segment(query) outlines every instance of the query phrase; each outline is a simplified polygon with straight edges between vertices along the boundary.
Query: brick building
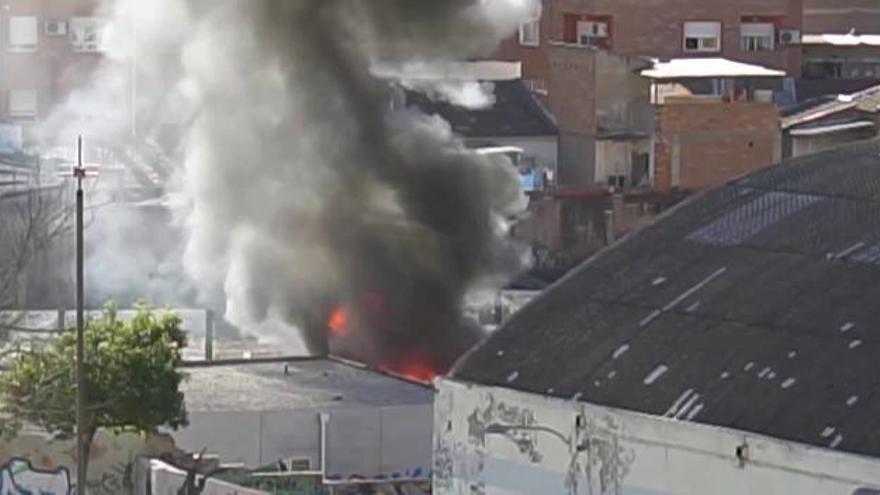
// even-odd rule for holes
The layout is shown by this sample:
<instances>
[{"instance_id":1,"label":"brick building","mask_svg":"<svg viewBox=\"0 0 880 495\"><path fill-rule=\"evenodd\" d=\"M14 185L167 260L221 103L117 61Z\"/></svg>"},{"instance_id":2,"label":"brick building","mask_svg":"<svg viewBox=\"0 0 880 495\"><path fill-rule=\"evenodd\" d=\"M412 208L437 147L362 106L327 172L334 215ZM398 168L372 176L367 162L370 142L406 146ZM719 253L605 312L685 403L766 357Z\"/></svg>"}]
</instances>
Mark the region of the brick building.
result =
<instances>
[{"instance_id":1,"label":"brick building","mask_svg":"<svg viewBox=\"0 0 880 495\"><path fill-rule=\"evenodd\" d=\"M802 101L828 94L846 94L858 92L880 83L880 3L875 0L804 0L804 34L802 38L803 58L803 79L798 82L798 99Z\"/></svg>"},{"instance_id":2,"label":"brick building","mask_svg":"<svg viewBox=\"0 0 880 495\"><path fill-rule=\"evenodd\" d=\"M24 129L27 142L27 130L49 114L53 106L63 101L74 88L78 87L100 62L102 47L99 10L100 0L3 0L0 4L0 82L0 118L20 124Z\"/></svg>"},{"instance_id":3,"label":"brick building","mask_svg":"<svg viewBox=\"0 0 880 495\"><path fill-rule=\"evenodd\" d=\"M647 2L643 0L544 0L542 17L531 25L524 26L517 39L511 39L502 44L501 55L523 61L525 77L532 78L539 87L547 78L549 68L541 51L551 41L594 46L622 56L646 56L664 58L713 56L766 66L786 71L792 77L798 76L801 70L800 49L797 44L803 24L803 0L665 0L661 2Z\"/></svg>"},{"instance_id":4,"label":"brick building","mask_svg":"<svg viewBox=\"0 0 880 495\"><path fill-rule=\"evenodd\" d=\"M649 58L723 58L780 70L790 77L799 77L801 69L800 31L802 27L802 0L665 0L661 3L641 0L544 0L541 18L523 26L517 36L502 43L498 55L500 59L522 61L523 77L534 91L544 96L550 109L560 121L560 184L576 187L609 186L616 188L652 186L654 115L649 96L651 83L638 77L638 72L650 64ZM783 99L781 83L771 88L771 101Z\"/></svg>"},{"instance_id":5,"label":"brick building","mask_svg":"<svg viewBox=\"0 0 880 495\"><path fill-rule=\"evenodd\" d=\"M654 81L655 114L652 185L655 190L664 192L676 189L687 191L701 190L719 186L731 179L779 160L781 155L781 136L779 110L772 100L772 86L785 73L757 66L719 59L689 60L676 59L641 73Z\"/></svg>"},{"instance_id":6,"label":"brick building","mask_svg":"<svg viewBox=\"0 0 880 495\"><path fill-rule=\"evenodd\" d=\"M804 32L811 34L843 34L854 30L858 33L867 34L880 34L880 4L875 0L803 0L804 6Z\"/></svg>"},{"instance_id":7,"label":"brick building","mask_svg":"<svg viewBox=\"0 0 880 495\"><path fill-rule=\"evenodd\" d=\"M652 118L650 99L650 82L638 76L638 72L651 64L642 59L615 56L606 52L572 45L558 45L547 48L547 62L553 74L547 87L547 103L557 119L560 131L559 152L559 183L564 186L581 187L599 184L620 187L628 187L641 184L648 168Z\"/></svg>"},{"instance_id":8,"label":"brick building","mask_svg":"<svg viewBox=\"0 0 880 495\"><path fill-rule=\"evenodd\" d=\"M658 139L656 145L654 187L661 191L677 188L685 190L700 190L717 186L728 180L772 163L780 157L779 113L774 104L755 102L708 103L702 102L678 102L661 106L657 113L657 129Z\"/></svg>"}]
</instances>

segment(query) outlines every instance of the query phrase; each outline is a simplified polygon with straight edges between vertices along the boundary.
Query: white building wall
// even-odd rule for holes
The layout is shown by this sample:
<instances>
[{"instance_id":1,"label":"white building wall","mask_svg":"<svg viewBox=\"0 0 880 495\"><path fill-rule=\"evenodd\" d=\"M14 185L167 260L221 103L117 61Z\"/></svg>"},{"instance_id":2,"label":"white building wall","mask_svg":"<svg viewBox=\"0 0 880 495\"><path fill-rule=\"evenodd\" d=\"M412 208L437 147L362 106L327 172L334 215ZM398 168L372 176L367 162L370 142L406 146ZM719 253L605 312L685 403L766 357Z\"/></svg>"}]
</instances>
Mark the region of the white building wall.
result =
<instances>
[{"instance_id":1,"label":"white building wall","mask_svg":"<svg viewBox=\"0 0 880 495\"><path fill-rule=\"evenodd\" d=\"M172 434L178 446L185 450L197 452L205 448L208 453L218 455L222 463L242 463L251 468L272 464L280 460L294 458L308 458L312 470L320 469L320 412L329 413L327 428L327 465L326 474L329 478L346 479L353 477L374 478L378 476L426 477L430 474L432 449L431 434L433 412L431 404L421 404L376 408L340 408L328 410L306 409L279 411L206 411L190 413L190 426Z\"/></svg>"},{"instance_id":2,"label":"white building wall","mask_svg":"<svg viewBox=\"0 0 880 495\"><path fill-rule=\"evenodd\" d=\"M489 137L472 140L471 141L483 143L490 142L499 146L515 146L524 149L524 156L533 158L537 167L546 167L555 171L557 170L558 150L558 138L554 136L548 136L546 137Z\"/></svg>"},{"instance_id":3,"label":"white building wall","mask_svg":"<svg viewBox=\"0 0 880 495\"><path fill-rule=\"evenodd\" d=\"M857 456L722 428L674 420L498 388L479 386L444 379L437 381L438 393L435 401L434 494L580 494L603 495L773 494L878 495L880 491L880 460ZM748 445L748 460L742 464L736 457L737 446ZM486 432L489 424L506 425L506 433ZM582 445L584 450L571 449L569 445ZM547 427L548 431L528 430ZM577 427L578 415L584 418Z\"/></svg>"}]
</instances>

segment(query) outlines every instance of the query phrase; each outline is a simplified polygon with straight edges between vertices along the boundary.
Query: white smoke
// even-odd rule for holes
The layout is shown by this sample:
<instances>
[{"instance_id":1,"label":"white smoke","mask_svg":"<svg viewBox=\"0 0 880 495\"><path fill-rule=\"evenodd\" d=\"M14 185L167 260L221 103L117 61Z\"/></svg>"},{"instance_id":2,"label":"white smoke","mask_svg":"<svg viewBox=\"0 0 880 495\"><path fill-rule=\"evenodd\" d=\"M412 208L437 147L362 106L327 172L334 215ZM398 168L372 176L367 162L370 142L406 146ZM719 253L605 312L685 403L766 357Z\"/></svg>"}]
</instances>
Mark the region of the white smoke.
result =
<instances>
[{"instance_id":1,"label":"white smoke","mask_svg":"<svg viewBox=\"0 0 880 495\"><path fill-rule=\"evenodd\" d=\"M183 265L207 301L224 300L228 319L242 326L266 325L266 321L282 321L305 332L310 351L324 352L322 323L330 306L349 302L363 325L369 327L361 296L376 291L393 309L383 316L387 334L358 339L356 357L372 362L396 359L401 352L435 353L442 367L477 338L471 331L458 333L461 299L470 286L519 269L519 252L506 241L506 222L526 205L514 169L469 152L442 121L409 111L390 112L388 85L371 74L370 65L379 60L430 62L464 60L490 54L500 40L535 15L538 0L302 0L154 0L115 4L109 45L113 46L108 67L99 72L96 84L78 93L45 127L45 135L56 139L71 133L70 115L86 106L120 109L133 102L138 110L137 127L127 119L109 118L88 131L122 137L133 128L143 136L173 121L182 146L182 165L176 186L188 200L181 214L188 232ZM454 102L486 106L485 88L469 84L463 91L437 90ZM136 80L120 75L135 61ZM135 81L139 98L132 100L129 93ZM129 43L136 32L136 49Z\"/></svg>"}]
</instances>

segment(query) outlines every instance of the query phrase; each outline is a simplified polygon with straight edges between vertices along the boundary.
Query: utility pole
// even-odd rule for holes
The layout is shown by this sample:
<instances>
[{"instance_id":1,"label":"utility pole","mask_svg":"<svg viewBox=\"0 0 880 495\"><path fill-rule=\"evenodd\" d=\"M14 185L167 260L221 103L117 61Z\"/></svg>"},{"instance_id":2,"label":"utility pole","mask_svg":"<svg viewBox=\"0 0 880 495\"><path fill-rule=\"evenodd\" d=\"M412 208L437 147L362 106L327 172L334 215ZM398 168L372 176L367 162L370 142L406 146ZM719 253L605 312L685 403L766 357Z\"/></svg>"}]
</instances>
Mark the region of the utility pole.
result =
<instances>
[{"instance_id":1,"label":"utility pole","mask_svg":"<svg viewBox=\"0 0 880 495\"><path fill-rule=\"evenodd\" d=\"M66 177L74 177L76 182L75 232L76 240L76 346L76 413L76 448L77 468L76 495L85 495L85 482L87 462L86 453L88 449L86 442L86 402L87 394L85 373L84 310L84 201L83 180L97 175L95 168L84 165L83 160L83 138L79 136L77 142L77 163L72 168L59 172L59 176Z\"/></svg>"},{"instance_id":2,"label":"utility pole","mask_svg":"<svg viewBox=\"0 0 880 495\"><path fill-rule=\"evenodd\" d=\"M86 468L85 421L85 405L86 397L84 367L84 289L83 216L84 202L82 182L86 174L83 162L82 136L78 136L77 145L77 165L73 172L77 182L76 193L76 218L75 222L76 236L76 377L77 385L76 408L77 460L77 479L76 483L77 495L86 495Z\"/></svg>"}]
</instances>

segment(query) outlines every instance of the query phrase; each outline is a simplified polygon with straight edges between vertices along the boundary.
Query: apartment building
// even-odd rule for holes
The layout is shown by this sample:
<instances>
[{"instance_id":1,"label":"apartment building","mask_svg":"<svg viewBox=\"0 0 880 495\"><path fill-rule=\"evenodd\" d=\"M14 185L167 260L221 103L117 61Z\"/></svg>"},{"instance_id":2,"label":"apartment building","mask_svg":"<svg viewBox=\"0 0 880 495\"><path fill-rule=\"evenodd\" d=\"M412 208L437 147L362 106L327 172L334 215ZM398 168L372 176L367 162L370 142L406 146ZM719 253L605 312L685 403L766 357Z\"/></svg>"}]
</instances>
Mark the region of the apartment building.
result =
<instances>
[{"instance_id":1,"label":"apartment building","mask_svg":"<svg viewBox=\"0 0 880 495\"><path fill-rule=\"evenodd\" d=\"M803 0L804 6L804 32L810 34L844 34L853 30L857 33L866 34L880 34L880 3L875 0Z\"/></svg>"},{"instance_id":2,"label":"apartment building","mask_svg":"<svg viewBox=\"0 0 880 495\"><path fill-rule=\"evenodd\" d=\"M0 4L0 90L0 119L20 125L24 132L24 139L27 144L30 129L39 121L46 118L54 107L63 101L72 90L81 85L100 62L102 49L100 0L3 0Z\"/></svg>"},{"instance_id":3,"label":"apartment building","mask_svg":"<svg viewBox=\"0 0 880 495\"><path fill-rule=\"evenodd\" d=\"M798 100L802 102L827 95L859 93L880 83L880 3L876 0L804 0L804 33L802 38L803 58L803 79L798 82L797 90Z\"/></svg>"},{"instance_id":4,"label":"apartment building","mask_svg":"<svg viewBox=\"0 0 880 495\"><path fill-rule=\"evenodd\" d=\"M625 188L657 186L652 182L657 119L653 115L659 108L650 96L652 82L639 77L639 72L652 64L651 59L715 59L779 71L787 77L799 77L801 69L802 0L665 0L659 3L634 0L544 0L542 16L522 26L517 36L503 42L498 55L501 59L521 61L523 78L536 93L542 95L559 122L560 134L559 183L564 186ZM771 85L758 88L773 102L783 103L793 99L793 93L785 90L787 83L778 79ZM712 94L721 101L734 82L722 74L716 74L716 87L701 88L700 94ZM728 123L723 121L728 109L721 105L718 117L711 119L722 133L737 127L742 115ZM712 174L707 184L725 180L725 174ZM705 142L706 153L719 143Z\"/></svg>"},{"instance_id":5,"label":"apartment building","mask_svg":"<svg viewBox=\"0 0 880 495\"><path fill-rule=\"evenodd\" d=\"M663 58L698 57L720 57L782 70L792 77L800 76L801 58L799 42L803 25L803 0L665 0L661 2L647 2L643 0L544 0L542 17L522 27L517 38L506 41L501 48L501 55L524 61L524 73L539 89L547 78L548 66L541 54L542 46L555 42L593 46L621 56L643 56Z\"/></svg>"}]
</instances>

